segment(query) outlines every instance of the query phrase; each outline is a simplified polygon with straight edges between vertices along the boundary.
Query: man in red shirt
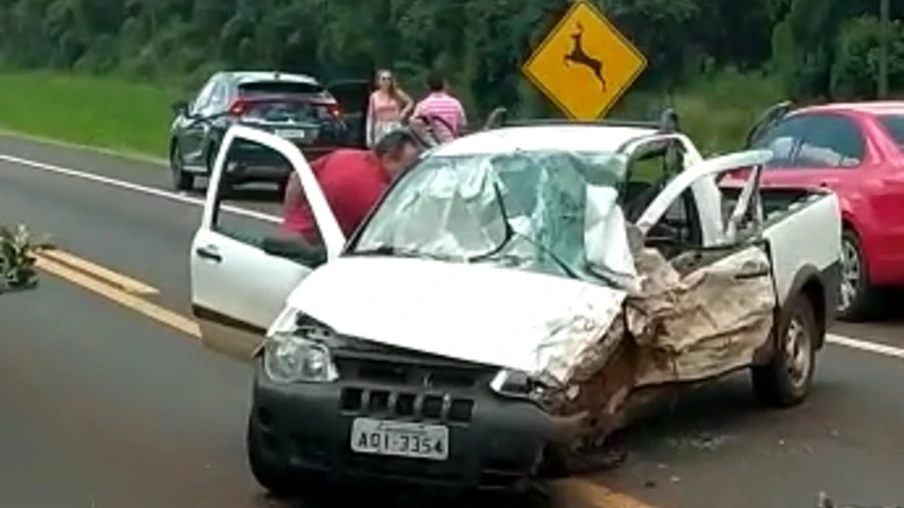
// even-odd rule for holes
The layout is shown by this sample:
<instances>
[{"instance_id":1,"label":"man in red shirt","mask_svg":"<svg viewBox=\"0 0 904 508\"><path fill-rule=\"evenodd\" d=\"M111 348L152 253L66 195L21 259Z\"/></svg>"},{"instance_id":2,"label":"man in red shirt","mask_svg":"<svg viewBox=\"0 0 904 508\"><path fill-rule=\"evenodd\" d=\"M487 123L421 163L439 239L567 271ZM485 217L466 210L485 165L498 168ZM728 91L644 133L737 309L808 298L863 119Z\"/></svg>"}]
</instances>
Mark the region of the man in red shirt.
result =
<instances>
[{"instance_id":1,"label":"man in red shirt","mask_svg":"<svg viewBox=\"0 0 904 508\"><path fill-rule=\"evenodd\" d=\"M371 150L339 149L314 161L310 166L342 231L347 237L358 227L387 188L392 178L416 160L420 152L420 145L410 132L399 130L385 135ZM309 243L320 243L317 227L312 211L307 202L297 174L293 173L287 185L283 203L283 231L302 235Z\"/></svg>"}]
</instances>

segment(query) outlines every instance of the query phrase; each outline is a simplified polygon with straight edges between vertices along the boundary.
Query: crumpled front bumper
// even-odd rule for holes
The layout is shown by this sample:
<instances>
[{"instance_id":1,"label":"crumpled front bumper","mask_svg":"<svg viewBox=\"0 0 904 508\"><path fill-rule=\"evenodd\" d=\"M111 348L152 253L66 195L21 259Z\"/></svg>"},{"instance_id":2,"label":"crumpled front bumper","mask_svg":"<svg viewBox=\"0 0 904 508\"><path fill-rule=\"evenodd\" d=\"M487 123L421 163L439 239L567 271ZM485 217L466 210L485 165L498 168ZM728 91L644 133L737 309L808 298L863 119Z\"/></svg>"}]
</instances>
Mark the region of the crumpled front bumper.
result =
<instances>
[{"instance_id":1,"label":"crumpled front bumper","mask_svg":"<svg viewBox=\"0 0 904 508\"><path fill-rule=\"evenodd\" d=\"M273 465L300 475L322 475L327 479L340 480L344 478L391 480L463 489L507 489L534 472L546 448L550 443L567 442L574 426L566 419L553 417L532 402L500 398L487 388L480 392L428 391L409 386L361 382L353 380L326 384L279 385L269 380L258 360L255 371L252 408L249 420L249 437L254 440L260 456ZM402 392L416 395L421 414L407 416L400 419L447 425L449 429L449 458L444 461L435 461L359 454L352 451L350 445L352 423L358 415L391 420L397 418L392 407L375 407L370 400L391 400L376 395L387 393L396 401ZM428 414L424 396L448 396L449 402L462 401L453 412L450 402L437 414ZM470 411L462 409L470 403Z\"/></svg>"}]
</instances>

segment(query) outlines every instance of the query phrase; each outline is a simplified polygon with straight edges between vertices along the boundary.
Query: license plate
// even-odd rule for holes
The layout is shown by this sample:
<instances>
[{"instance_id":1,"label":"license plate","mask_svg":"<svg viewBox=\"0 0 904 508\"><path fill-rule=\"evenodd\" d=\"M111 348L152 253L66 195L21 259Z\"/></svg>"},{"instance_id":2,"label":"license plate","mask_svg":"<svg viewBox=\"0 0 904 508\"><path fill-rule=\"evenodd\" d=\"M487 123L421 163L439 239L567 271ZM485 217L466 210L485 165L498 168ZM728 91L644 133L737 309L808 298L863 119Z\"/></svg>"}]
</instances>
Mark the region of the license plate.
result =
<instances>
[{"instance_id":1,"label":"license plate","mask_svg":"<svg viewBox=\"0 0 904 508\"><path fill-rule=\"evenodd\" d=\"M354 452L365 454L382 455L424 459L441 461L448 459L448 428L444 426L390 421L365 418L358 418L353 421L351 436L351 447Z\"/></svg>"},{"instance_id":2,"label":"license plate","mask_svg":"<svg viewBox=\"0 0 904 508\"><path fill-rule=\"evenodd\" d=\"M284 138L291 139L305 139L306 135L305 131L301 129L288 129L286 130L277 130L277 135Z\"/></svg>"}]
</instances>

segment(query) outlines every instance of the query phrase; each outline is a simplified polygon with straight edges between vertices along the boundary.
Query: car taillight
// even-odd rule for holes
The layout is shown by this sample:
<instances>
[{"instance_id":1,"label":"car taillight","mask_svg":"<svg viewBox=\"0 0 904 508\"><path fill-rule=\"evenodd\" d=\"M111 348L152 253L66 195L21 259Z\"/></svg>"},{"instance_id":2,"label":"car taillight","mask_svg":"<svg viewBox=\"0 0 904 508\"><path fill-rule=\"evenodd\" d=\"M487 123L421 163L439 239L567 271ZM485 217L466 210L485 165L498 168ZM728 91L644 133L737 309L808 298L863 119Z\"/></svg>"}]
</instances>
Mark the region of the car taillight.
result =
<instances>
[{"instance_id":1,"label":"car taillight","mask_svg":"<svg viewBox=\"0 0 904 508\"><path fill-rule=\"evenodd\" d=\"M342 117L342 112L341 107L337 104L331 104L327 106L329 114L333 117L333 118L338 119Z\"/></svg>"},{"instance_id":2,"label":"car taillight","mask_svg":"<svg viewBox=\"0 0 904 508\"><path fill-rule=\"evenodd\" d=\"M243 115L246 111L248 106L247 102L241 99L235 99L230 105L228 109L228 115L236 117Z\"/></svg>"}]
</instances>

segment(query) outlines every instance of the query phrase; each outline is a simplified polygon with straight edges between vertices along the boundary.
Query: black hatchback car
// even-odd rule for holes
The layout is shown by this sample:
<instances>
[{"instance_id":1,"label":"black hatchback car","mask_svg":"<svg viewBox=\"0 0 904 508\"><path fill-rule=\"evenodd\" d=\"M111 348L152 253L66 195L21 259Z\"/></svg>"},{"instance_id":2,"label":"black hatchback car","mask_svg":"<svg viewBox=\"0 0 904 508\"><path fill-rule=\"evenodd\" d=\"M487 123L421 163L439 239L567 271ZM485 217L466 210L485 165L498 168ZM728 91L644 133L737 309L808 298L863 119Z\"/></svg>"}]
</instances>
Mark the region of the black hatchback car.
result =
<instances>
[{"instance_id":1,"label":"black hatchback car","mask_svg":"<svg viewBox=\"0 0 904 508\"><path fill-rule=\"evenodd\" d=\"M232 124L240 124L268 131L293 141L310 160L342 147L364 147L364 111L355 111L365 106L371 83L365 80L345 80L332 87L323 85L316 79L307 75L256 71L218 72L211 76L191 102L179 101L173 105L175 117L170 129L169 157L173 188L184 192L193 188L195 177L210 175L224 134ZM282 188L291 170L280 161L266 161L263 152L250 145L231 155L228 173L231 185L253 181L275 182Z\"/></svg>"}]
</instances>

